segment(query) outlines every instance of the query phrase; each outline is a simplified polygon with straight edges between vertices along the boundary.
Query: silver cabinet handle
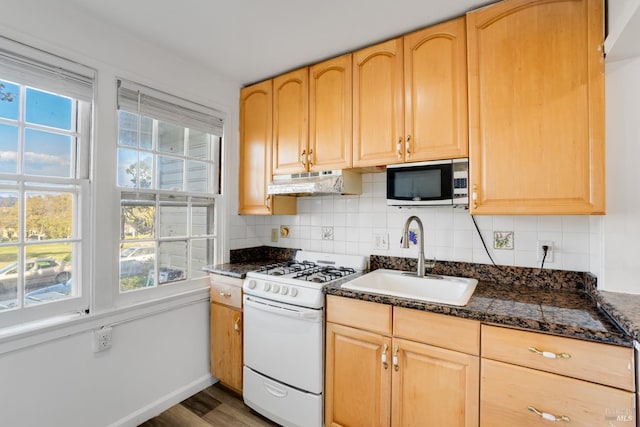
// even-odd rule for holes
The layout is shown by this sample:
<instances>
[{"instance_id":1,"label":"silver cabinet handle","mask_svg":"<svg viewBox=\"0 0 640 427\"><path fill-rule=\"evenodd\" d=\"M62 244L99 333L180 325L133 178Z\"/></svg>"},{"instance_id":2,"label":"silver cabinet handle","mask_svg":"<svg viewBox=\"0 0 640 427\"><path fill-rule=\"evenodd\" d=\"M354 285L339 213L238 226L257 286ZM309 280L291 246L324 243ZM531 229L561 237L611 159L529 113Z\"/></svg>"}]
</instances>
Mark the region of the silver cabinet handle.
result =
<instances>
[{"instance_id":1,"label":"silver cabinet handle","mask_svg":"<svg viewBox=\"0 0 640 427\"><path fill-rule=\"evenodd\" d=\"M569 417L564 415L556 416L552 414L540 411L536 408L532 406L528 406L528 410L534 413L544 419L549 421L556 422L570 422L571 420Z\"/></svg>"},{"instance_id":2,"label":"silver cabinet handle","mask_svg":"<svg viewBox=\"0 0 640 427\"><path fill-rule=\"evenodd\" d=\"M396 151L398 159L402 159L402 137L399 137L396 147Z\"/></svg>"},{"instance_id":3,"label":"silver cabinet handle","mask_svg":"<svg viewBox=\"0 0 640 427\"><path fill-rule=\"evenodd\" d=\"M410 141L411 139L411 135L408 135L407 138L405 145L405 155L407 159L410 158L411 154L411 145Z\"/></svg>"},{"instance_id":4,"label":"silver cabinet handle","mask_svg":"<svg viewBox=\"0 0 640 427\"><path fill-rule=\"evenodd\" d=\"M395 372L399 370L398 356L397 354L399 349L397 345L396 344L393 348L392 364L393 364Z\"/></svg>"},{"instance_id":5,"label":"silver cabinet handle","mask_svg":"<svg viewBox=\"0 0 640 427\"><path fill-rule=\"evenodd\" d=\"M267 196L265 199L265 207L266 205L267 209L270 209L271 207L271 196Z\"/></svg>"},{"instance_id":6,"label":"silver cabinet handle","mask_svg":"<svg viewBox=\"0 0 640 427\"><path fill-rule=\"evenodd\" d=\"M306 167L306 150L303 150L303 151L300 156L300 161L303 167Z\"/></svg>"},{"instance_id":7,"label":"silver cabinet handle","mask_svg":"<svg viewBox=\"0 0 640 427\"><path fill-rule=\"evenodd\" d=\"M477 209L477 186L475 183L472 188L473 188L472 194L472 198L473 208L476 209Z\"/></svg>"},{"instance_id":8,"label":"silver cabinet handle","mask_svg":"<svg viewBox=\"0 0 640 427\"><path fill-rule=\"evenodd\" d=\"M388 348L388 344L384 344L383 349L383 351L381 357L381 361L385 370L389 369L388 368L387 355Z\"/></svg>"},{"instance_id":9,"label":"silver cabinet handle","mask_svg":"<svg viewBox=\"0 0 640 427\"><path fill-rule=\"evenodd\" d=\"M309 166L312 166L313 164L313 151L314 150L310 149L308 154L307 157L307 161Z\"/></svg>"},{"instance_id":10,"label":"silver cabinet handle","mask_svg":"<svg viewBox=\"0 0 640 427\"><path fill-rule=\"evenodd\" d=\"M528 350L533 353L535 353L549 359L557 359L561 358L563 359L567 359L571 358L571 355L567 353L561 352L563 353L555 353L547 351L541 351L534 347L528 347Z\"/></svg>"},{"instance_id":11,"label":"silver cabinet handle","mask_svg":"<svg viewBox=\"0 0 640 427\"><path fill-rule=\"evenodd\" d=\"M241 332L240 327L240 315L237 315L237 316L234 322L234 330L239 333Z\"/></svg>"},{"instance_id":12,"label":"silver cabinet handle","mask_svg":"<svg viewBox=\"0 0 640 427\"><path fill-rule=\"evenodd\" d=\"M229 298L231 297L231 293L227 293L222 291L218 294L222 297Z\"/></svg>"}]
</instances>

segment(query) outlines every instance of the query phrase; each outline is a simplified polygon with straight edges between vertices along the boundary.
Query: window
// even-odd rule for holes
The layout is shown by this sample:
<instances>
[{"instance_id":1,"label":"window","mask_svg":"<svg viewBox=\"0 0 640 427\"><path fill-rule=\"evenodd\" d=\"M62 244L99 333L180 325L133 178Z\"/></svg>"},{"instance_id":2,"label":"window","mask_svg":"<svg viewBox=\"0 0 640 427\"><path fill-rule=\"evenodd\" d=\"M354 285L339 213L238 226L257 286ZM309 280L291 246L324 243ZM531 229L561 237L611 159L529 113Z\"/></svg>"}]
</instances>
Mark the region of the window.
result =
<instances>
[{"instance_id":1,"label":"window","mask_svg":"<svg viewBox=\"0 0 640 427\"><path fill-rule=\"evenodd\" d=\"M71 311L85 311L88 307L88 297L79 271L88 242L80 222L83 211L88 218L89 164L93 71L68 61L0 39L0 325L8 325Z\"/></svg>"},{"instance_id":2,"label":"window","mask_svg":"<svg viewBox=\"0 0 640 427\"><path fill-rule=\"evenodd\" d=\"M118 115L117 184L120 189L120 233L119 288L121 293L152 289L168 284L184 282L204 277L203 267L214 260L214 238L215 200L219 194L220 158L222 135L222 120L215 110L130 82L118 80Z\"/></svg>"}]
</instances>

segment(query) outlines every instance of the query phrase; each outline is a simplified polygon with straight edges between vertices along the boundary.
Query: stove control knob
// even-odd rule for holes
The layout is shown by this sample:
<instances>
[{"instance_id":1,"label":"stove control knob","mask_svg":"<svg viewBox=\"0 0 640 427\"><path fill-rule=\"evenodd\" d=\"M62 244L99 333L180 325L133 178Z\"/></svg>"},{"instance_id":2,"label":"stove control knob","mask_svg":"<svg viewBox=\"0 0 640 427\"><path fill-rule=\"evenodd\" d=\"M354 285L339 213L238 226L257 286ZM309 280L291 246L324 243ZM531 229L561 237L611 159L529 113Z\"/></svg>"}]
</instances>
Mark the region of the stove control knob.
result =
<instances>
[{"instance_id":1,"label":"stove control knob","mask_svg":"<svg viewBox=\"0 0 640 427\"><path fill-rule=\"evenodd\" d=\"M266 282L265 282L263 286L264 291L268 292L269 291L271 287L270 283Z\"/></svg>"},{"instance_id":2,"label":"stove control knob","mask_svg":"<svg viewBox=\"0 0 640 427\"><path fill-rule=\"evenodd\" d=\"M295 297L298 293L298 290L295 288L291 288L290 293L291 297Z\"/></svg>"},{"instance_id":3,"label":"stove control knob","mask_svg":"<svg viewBox=\"0 0 640 427\"><path fill-rule=\"evenodd\" d=\"M249 280L248 283L248 288L250 289L254 289L256 286L256 281L254 280Z\"/></svg>"},{"instance_id":4,"label":"stove control knob","mask_svg":"<svg viewBox=\"0 0 640 427\"><path fill-rule=\"evenodd\" d=\"M287 295L289 290L290 289L286 286L282 286L280 292L283 295Z\"/></svg>"},{"instance_id":5,"label":"stove control knob","mask_svg":"<svg viewBox=\"0 0 640 427\"><path fill-rule=\"evenodd\" d=\"M280 286L276 284L273 284L272 288L272 292L274 293L278 293L280 289Z\"/></svg>"}]
</instances>

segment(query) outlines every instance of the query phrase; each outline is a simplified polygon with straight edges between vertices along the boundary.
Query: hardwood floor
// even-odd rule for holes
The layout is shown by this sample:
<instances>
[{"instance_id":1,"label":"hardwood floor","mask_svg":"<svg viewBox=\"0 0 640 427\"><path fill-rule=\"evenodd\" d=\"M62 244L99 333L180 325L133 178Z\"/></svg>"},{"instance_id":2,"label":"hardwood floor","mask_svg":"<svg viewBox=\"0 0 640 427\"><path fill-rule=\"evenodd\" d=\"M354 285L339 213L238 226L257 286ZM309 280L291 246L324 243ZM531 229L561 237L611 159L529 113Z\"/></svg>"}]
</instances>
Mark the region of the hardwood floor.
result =
<instances>
[{"instance_id":1,"label":"hardwood floor","mask_svg":"<svg viewBox=\"0 0 640 427\"><path fill-rule=\"evenodd\" d=\"M240 396L218 384L214 385L192 396L142 424L138 427L251 427L274 426L278 425L256 413L244 404Z\"/></svg>"}]
</instances>

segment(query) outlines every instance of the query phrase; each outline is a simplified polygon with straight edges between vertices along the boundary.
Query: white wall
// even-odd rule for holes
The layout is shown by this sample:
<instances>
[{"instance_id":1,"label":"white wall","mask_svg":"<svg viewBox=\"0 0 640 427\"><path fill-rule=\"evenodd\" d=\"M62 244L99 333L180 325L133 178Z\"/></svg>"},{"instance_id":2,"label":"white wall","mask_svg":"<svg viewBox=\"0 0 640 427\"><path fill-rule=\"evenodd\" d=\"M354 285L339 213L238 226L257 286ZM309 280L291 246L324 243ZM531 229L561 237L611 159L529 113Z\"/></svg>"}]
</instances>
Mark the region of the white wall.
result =
<instances>
[{"instance_id":1,"label":"white wall","mask_svg":"<svg viewBox=\"0 0 640 427\"><path fill-rule=\"evenodd\" d=\"M234 249L259 245L268 245L299 248L308 250L367 255L372 254L408 257L417 257L417 248L402 249L400 243L401 232L405 220L412 215L420 216L425 230L425 251L427 256L443 260L482 263L490 263L467 210L444 208L422 208L402 209L386 206L386 173L362 174L363 192L360 196L328 196L299 198L297 204L298 215L265 217L234 216L231 223L230 247ZM545 267L566 270L599 272L600 232L601 216L476 216L477 223L488 246L497 264L530 267L540 267L536 254L536 246L538 239L552 241L555 252L553 262L545 262ZM493 250L493 231L512 231L514 235L514 250ZM282 225L290 226L290 238L280 238L278 242L271 242L271 229ZM388 236L389 246L387 250L374 249L374 234ZM333 227L334 240L322 240L322 227Z\"/></svg>"},{"instance_id":2,"label":"white wall","mask_svg":"<svg viewBox=\"0 0 640 427\"><path fill-rule=\"evenodd\" d=\"M209 303L205 300L188 306L133 320L112 327L113 348L100 353L93 353L92 330L86 330L0 355L0 403L1 425L26 427L49 426L53 427L122 426L136 426L168 407L209 385L212 381L209 371L209 350L208 329ZM114 316L101 319L105 324L117 320Z\"/></svg>"},{"instance_id":3,"label":"white wall","mask_svg":"<svg viewBox=\"0 0 640 427\"><path fill-rule=\"evenodd\" d=\"M603 226L603 266L602 289L640 294L640 250L638 246L640 242L640 176L638 163L640 156L640 57L607 63L607 78L606 83L607 101L607 212Z\"/></svg>"},{"instance_id":4,"label":"white wall","mask_svg":"<svg viewBox=\"0 0 640 427\"><path fill-rule=\"evenodd\" d=\"M4 0L0 17L0 35L94 68L98 71L95 110L95 147L93 163L93 185L97 197L93 207L91 265L93 313L70 326L53 328L14 339L0 336L0 424L18 426L78 426L135 425L211 383L208 366L209 340L207 289L193 291L181 299L196 303L182 308L175 308L175 297L151 306L119 308L123 302L117 295L118 196L115 187L115 144L117 137L115 78L122 77L219 109L225 113L225 161L231 171L236 170L237 158L238 83L219 77L213 72L188 62L177 56L122 33L71 8L77 2L53 2L33 0ZM114 322L123 322L113 326L113 347L102 353L93 353L91 338L93 329ZM228 255L224 222L227 216L225 209L219 217L222 254L219 261ZM224 177L225 193L236 194L237 178L232 174ZM156 312L160 307L164 310L138 320L141 313Z\"/></svg>"}]
</instances>

